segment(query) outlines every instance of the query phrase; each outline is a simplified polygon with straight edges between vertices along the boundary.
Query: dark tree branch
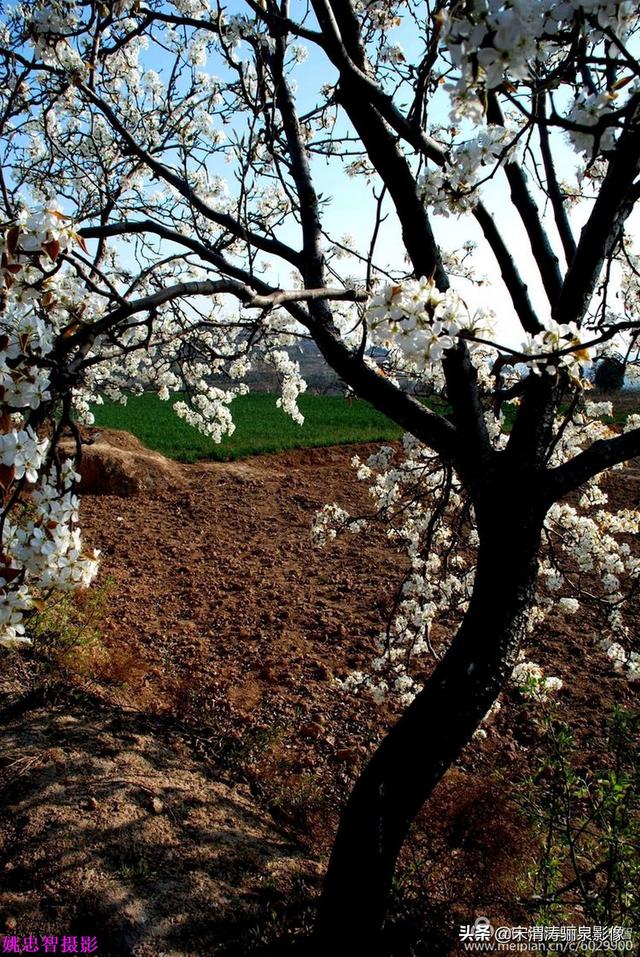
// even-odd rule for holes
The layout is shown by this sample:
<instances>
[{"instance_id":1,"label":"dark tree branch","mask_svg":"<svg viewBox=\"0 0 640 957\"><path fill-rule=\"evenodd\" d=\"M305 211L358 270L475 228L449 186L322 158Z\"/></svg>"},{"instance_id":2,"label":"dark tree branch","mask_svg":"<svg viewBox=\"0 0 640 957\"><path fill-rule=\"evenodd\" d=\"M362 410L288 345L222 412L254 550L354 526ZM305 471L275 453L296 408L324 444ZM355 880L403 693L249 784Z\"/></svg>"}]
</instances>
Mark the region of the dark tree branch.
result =
<instances>
[{"instance_id":1,"label":"dark tree branch","mask_svg":"<svg viewBox=\"0 0 640 957\"><path fill-rule=\"evenodd\" d=\"M452 458L456 443L456 431L453 425L444 418L429 411L414 398L392 384L380 371L367 365L362 355L347 348L336 327L326 301L317 300L310 303L308 316L303 320L328 363L358 394L369 401L378 409L392 415L397 422L448 460ZM294 98L284 75L284 37L276 37L276 53L271 58L276 98L282 118L294 179L300 202L300 213L304 239L301 270L306 285L322 286L324 281L324 261L321 244L322 230L318 199L313 184L306 146L301 133Z\"/></svg>"},{"instance_id":2,"label":"dark tree branch","mask_svg":"<svg viewBox=\"0 0 640 957\"><path fill-rule=\"evenodd\" d=\"M547 472L544 483L545 491L549 504L574 490L599 473L615 465L632 459L640 455L640 429L635 429L610 439L595 441L591 446L569 461Z\"/></svg>"},{"instance_id":3,"label":"dark tree branch","mask_svg":"<svg viewBox=\"0 0 640 957\"><path fill-rule=\"evenodd\" d=\"M453 410L453 420L459 434L459 446L456 464L461 474L472 490L478 477L485 475L491 461L495 456L485 423L484 412L481 405L476 372L470 357L468 346L463 340L459 340L454 349L449 351L443 364L447 385L447 394Z\"/></svg>"},{"instance_id":4,"label":"dark tree branch","mask_svg":"<svg viewBox=\"0 0 640 957\"><path fill-rule=\"evenodd\" d=\"M270 27L272 34L283 33L289 33L313 43L324 49L326 44L322 33L305 27L301 24L285 16L267 8L256 0L245 0L255 15L264 21Z\"/></svg>"},{"instance_id":5,"label":"dark tree branch","mask_svg":"<svg viewBox=\"0 0 640 957\"><path fill-rule=\"evenodd\" d=\"M77 233L85 239L102 238L125 235L145 234L149 233L190 250L195 253L205 262L209 263L223 273L254 286L258 290L266 294L273 291L272 287L260 282L252 276L250 272L232 264L221 254L198 240L149 219L112 223L101 226L87 226L79 229Z\"/></svg>"},{"instance_id":6,"label":"dark tree branch","mask_svg":"<svg viewBox=\"0 0 640 957\"><path fill-rule=\"evenodd\" d=\"M303 301L323 300L356 301L364 299L366 295L347 289L319 288L313 289L275 290L266 294L257 292L250 286L230 280L202 280L175 284L143 297L121 304L97 321L86 325L76 334L65 339L66 346L71 350L90 335L92 339L119 324L133 315L143 312L152 312L165 303L179 299L200 296L208 297L224 294L234 295L247 309L258 309L268 311L278 306Z\"/></svg>"},{"instance_id":7,"label":"dark tree branch","mask_svg":"<svg viewBox=\"0 0 640 957\"><path fill-rule=\"evenodd\" d=\"M640 94L636 94L633 98L626 123L608 167L607 171L590 216L582 231L576 252L565 279L561 294L554 309L554 318L561 323L580 322L588 307L604 263L613 250L620 237L622 227L632 210L637 197L637 191L633 184L640 172Z\"/></svg>"},{"instance_id":8,"label":"dark tree branch","mask_svg":"<svg viewBox=\"0 0 640 957\"><path fill-rule=\"evenodd\" d=\"M274 83L275 100L281 116L290 158L291 172L295 184L299 205L299 212L303 238L303 248L301 258L301 268L306 284L322 285L324 280L324 258L322 250L322 226L318 198L313 182L307 150L304 145L293 95L285 76L284 62L286 47L285 38L280 34L276 39L276 51L270 59Z\"/></svg>"},{"instance_id":9,"label":"dark tree branch","mask_svg":"<svg viewBox=\"0 0 640 957\"><path fill-rule=\"evenodd\" d=\"M514 474L530 475L542 468L551 437L560 395L559 387L555 380L555 376L548 375L543 370L542 374L529 374L524 383L522 398L515 417L504 456L510 464Z\"/></svg>"},{"instance_id":10,"label":"dark tree branch","mask_svg":"<svg viewBox=\"0 0 640 957\"><path fill-rule=\"evenodd\" d=\"M529 191L525 172L516 163L507 163L504 168L511 190L511 199L519 214L528 236L533 256L537 265L548 300L552 307L558 300L562 286L562 279L558 259L551 246L547 234L542 225L537 204Z\"/></svg>"},{"instance_id":11,"label":"dark tree branch","mask_svg":"<svg viewBox=\"0 0 640 957\"><path fill-rule=\"evenodd\" d=\"M427 211L418 193L415 178L390 128L374 107L341 85L338 94L338 102L343 105L355 129L365 145L369 158L392 198L401 226L404 243L416 277L433 276L438 288L444 291L449 287L449 280L442 264L441 255L431 225Z\"/></svg>"},{"instance_id":12,"label":"dark tree branch","mask_svg":"<svg viewBox=\"0 0 640 957\"><path fill-rule=\"evenodd\" d=\"M557 229L563 246L567 265L571 266L576 250L576 244L567 214L564 199L558 181L550 143L549 131L546 121L546 93L538 95L537 106L538 127L541 152L545 169L547 188L553 211Z\"/></svg>"},{"instance_id":13,"label":"dark tree branch","mask_svg":"<svg viewBox=\"0 0 640 957\"><path fill-rule=\"evenodd\" d=\"M532 335L542 330L543 326L536 313L530 300L527 287L520 275L511 253L504 242L492 216L488 212L482 203L478 203L474 210L474 215L482 229L484 235L492 250L500 268L502 277L510 295L514 307L524 330Z\"/></svg>"},{"instance_id":14,"label":"dark tree branch","mask_svg":"<svg viewBox=\"0 0 640 957\"><path fill-rule=\"evenodd\" d=\"M413 141L417 138L415 130L397 110L390 99L384 95L376 83L363 72L366 62L356 18L348 12L347 6L333 7L325 0L315 0L314 9L325 34L332 39L327 48L329 55L341 74L337 100L343 107L364 145L370 160L389 191L399 218L408 255L417 276L433 276L439 289L448 289L449 283L433 233L427 212L418 194L415 178L406 159L402 153L386 116L390 114ZM350 81L354 73L366 81L367 96ZM338 19L350 42L349 49L344 47ZM384 105L384 113L377 109L378 105Z\"/></svg>"},{"instance_id":15,"label":"dark tree branch","mask_svg":"<svg viewBox=\"0 0 640 957\"><path fill-rule=\"evenodd\" d=\"M174 187L189 203L191 207L200 213L207 219L258 249L283 259L298 267L300 260L299 253L279 240L262 235L250 230L231 215L218 211L202 200L184 179L164 164L157 160L137 142L135 138L126 128L111 107L89 87L82 83L76 83L77 87L92 104L97 107L109 122L112 128L122 139L133 155L137 156L151 170L160 178Z\"/></svg>"},{"instance_id":16,"label":"dark tree branch","mask_svg":"<svg viewBox=\"0 0 640 957\"><path fill-rule=\"evenodd\" d=\"M516 162L506 162L504 169L511 191L511 198L527 233L532 253L542 280L547 297L552 308L557 301L562 287L562 279L558 258L553 250L541 220L537 205L528 188L526 173ZM488 99L488 121L504 127L504 118L496 94L490 93Z\"/></svg>"}]
</instances>

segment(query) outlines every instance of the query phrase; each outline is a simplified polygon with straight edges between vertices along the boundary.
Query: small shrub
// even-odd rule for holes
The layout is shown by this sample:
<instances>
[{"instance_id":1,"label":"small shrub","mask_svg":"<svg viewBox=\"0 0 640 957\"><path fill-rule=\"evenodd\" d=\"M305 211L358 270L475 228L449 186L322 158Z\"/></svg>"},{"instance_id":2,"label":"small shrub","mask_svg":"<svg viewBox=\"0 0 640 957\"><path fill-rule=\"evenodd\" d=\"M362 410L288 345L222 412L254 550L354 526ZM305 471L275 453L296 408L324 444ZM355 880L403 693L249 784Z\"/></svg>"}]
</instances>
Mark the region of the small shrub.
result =
<instances>
[{"instance_id":1,"label":"small shrub","mask_svg":"<svg viewBox=\"0 0 640 957\"><path fill-rule=\"evenodd\" d=\"M558 920L578 908L595 925L637 927L640 923L640 760L638 752L640 715L617 709L609 720L606 734L597 753L581 763L570 728L548 711L540 720L545 754L536 772L524 785L525 804L542 840L542 853L531 877L539 920Z\"/></svg>"},{"instance_id":2,"label":"small shrub","mask_svg":"<svg viewBox=\"0 0 640 957\"><path fill-rule=\"evenodd\" d=\"M102 641L100 623L113 586L112 580L106 578L100 586L77 592L64 593L50 596L28 622L28 633L33 642L33 654L44 682L52 682L77 676L91 679L98 676L108 668L109 654Z\"/></svg>"}]
</instances>

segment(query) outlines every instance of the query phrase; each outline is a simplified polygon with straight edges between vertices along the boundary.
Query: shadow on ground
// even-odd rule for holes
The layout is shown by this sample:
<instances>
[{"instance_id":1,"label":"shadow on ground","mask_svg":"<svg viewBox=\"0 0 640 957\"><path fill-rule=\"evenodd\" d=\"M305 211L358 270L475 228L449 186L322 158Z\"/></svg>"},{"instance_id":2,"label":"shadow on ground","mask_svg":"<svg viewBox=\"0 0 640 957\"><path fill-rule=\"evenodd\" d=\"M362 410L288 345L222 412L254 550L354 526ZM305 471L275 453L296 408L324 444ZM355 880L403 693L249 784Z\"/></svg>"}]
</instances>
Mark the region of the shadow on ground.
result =
<instances>
[{"instance_id":1,"label":"shadow on ground","mask_svg":"<svg viewBox=\"0 0 640 957\"><path fill-rule=\"evenodd\" d=\"M246 952L264 943L264 924L277 925L278 906L284 900L309 900L318 881L319 865L307 858L284 831L256 805L247 786L226 784L201 760L195 759L186 743L155 720L113 710L97 702L84 702L4 712L3 750L0 762L1 932L21 935L51 933L98 936L100 957L183 957Z\"/></svg>"}]
</instances>

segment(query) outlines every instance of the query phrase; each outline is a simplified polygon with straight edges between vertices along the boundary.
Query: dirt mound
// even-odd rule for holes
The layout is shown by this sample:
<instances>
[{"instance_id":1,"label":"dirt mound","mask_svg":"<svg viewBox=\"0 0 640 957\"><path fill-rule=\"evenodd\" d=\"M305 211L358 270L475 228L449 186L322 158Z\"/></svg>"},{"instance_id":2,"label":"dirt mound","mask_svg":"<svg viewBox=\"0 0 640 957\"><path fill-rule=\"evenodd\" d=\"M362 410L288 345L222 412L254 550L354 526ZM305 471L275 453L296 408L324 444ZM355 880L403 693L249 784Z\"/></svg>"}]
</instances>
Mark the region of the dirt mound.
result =
<instances>
[{"instance_id":1,"label":"dirt mound","mask_svg":"<svg viewBox=\"0 0 640 957\"><path fill-rule=\"evenodd\" d=\"M83 437L81 460L79 470L81 476L80 493L92 495L111 495L126 497L148 494L152 495L181 487L185 482L184 467L145 447L130 433L107 429L103 429ZM63 440L62 450L71 455L75 447L71 440Z\"/></svg>"},{"instance_id":2,"label":"dirt mound","mask_svg":"<svg viewBox=\"0 0 640 957\"><path fill-rule=\"evenodd\" d=\"M100 955L147 957L196 957L217 952L218 945L252 930L256 897L290 893L292 884L317 879L318 866L304 856L253 800L247 786L226 784L210 776L201 761L196 764L187 745L164 729L135 717L98 707L89 721L85 710L39 709L9 722L4 731L4 752L0 777L4 822L0 829L1 843L11 850L3 870L2 918L4 929L15 927L18 934L45 933L97 936Z\"/></svg>"}]
</instances>

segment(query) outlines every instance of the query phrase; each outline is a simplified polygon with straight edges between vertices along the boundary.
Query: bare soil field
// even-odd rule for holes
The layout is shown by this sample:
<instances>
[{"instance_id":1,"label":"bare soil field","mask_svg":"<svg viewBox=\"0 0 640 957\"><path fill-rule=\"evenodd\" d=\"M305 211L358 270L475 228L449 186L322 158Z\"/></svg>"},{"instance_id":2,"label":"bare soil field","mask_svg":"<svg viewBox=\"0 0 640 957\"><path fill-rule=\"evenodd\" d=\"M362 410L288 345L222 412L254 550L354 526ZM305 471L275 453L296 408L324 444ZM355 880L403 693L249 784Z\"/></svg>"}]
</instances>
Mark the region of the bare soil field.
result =
<instances>
[{"instance_id":1,"label":"bare soil field","mask_svg":"<svg viewBox=\"0 0 640 957\"><path fill-rule=\"evenodd\" d=\"M0 767L1 933L97 934L101 956L180 957L271 952L306 933L340 807L363 761L394 717L393 708L344 694L333 680L367 665L402 574L403 560L381 536L348 538L323 551L312 548L309 531L315 511L330 500L357 511L367 507L366 488L355 481L348 462L367 447L338 447L257 457L238 463L171 464L163 480L122 487L123 495L87 494L81 503L85 540L102 551L100 603L85 595L74 599L79 612L91 608L91 626L62 641L43 636L41 652L3 657L0 690L5 743ZM394 954L458 955L457 926L483 914L510 923L529 923L525 876L538 852L537 838L519 808L518 793L537 746L537 731L519 693L510 690L485 739L474 739L417 824L398 875ZM558 703L587 755L614 703L632 705L635 691L596 645L587 618L548 619L526 654L565 681ZM640 472L628 467L609 486L617 505L638 505Z\"/></svg>"}]
</instances>

